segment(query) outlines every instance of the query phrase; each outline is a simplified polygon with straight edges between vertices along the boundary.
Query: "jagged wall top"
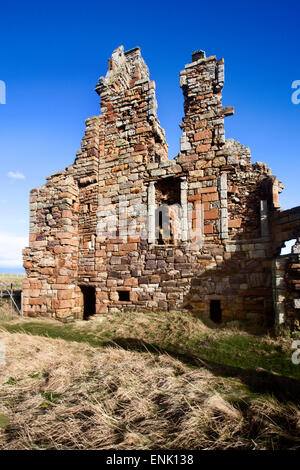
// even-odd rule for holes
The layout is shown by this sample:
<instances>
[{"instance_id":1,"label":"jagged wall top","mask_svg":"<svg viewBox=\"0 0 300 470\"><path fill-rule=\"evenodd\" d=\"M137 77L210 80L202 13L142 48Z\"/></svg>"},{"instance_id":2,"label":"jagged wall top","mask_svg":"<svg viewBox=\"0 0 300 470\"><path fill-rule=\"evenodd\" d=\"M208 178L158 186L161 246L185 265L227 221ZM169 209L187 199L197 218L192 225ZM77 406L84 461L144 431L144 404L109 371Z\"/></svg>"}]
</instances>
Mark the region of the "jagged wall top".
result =
<instances>
[{"instance_id":1,"label":"jagged wall top","mask_svg":"<svg viewBox=\"0 0 300 470\"><path fill-rule=\"evenodd\" d=\"M108 70L106 76L99 78L95 91L101 96L107 89L114 90L117 92L124 91L133 86L136 82L141 80L145 81L149 81L149 70L141 55L140 48L138 47L132 49L124 52L124 46L119 46L113 53L108 63Z\"/></svg>"}]
</instances>

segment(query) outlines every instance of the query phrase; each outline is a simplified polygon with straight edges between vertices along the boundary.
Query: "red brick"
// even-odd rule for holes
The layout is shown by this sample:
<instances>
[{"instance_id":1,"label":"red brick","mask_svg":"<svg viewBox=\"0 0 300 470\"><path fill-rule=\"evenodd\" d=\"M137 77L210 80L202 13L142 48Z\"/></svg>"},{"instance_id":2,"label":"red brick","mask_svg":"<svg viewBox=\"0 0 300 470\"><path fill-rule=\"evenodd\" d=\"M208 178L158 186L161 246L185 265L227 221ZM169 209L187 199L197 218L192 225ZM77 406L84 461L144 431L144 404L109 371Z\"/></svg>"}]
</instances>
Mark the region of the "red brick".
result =
<instances>
[{"instance_id":1,"label":"red brick","mask_svg":"<svg viewBox=\"0 0 300 470\"><path fill-rule=\"evenodd\" d=\"M197 153L204 153L209 151L211 147L211 144L203 144L198 146L197 147L196 149Z\"/></svg>"},{"instance_id":2,"label":"red brick","mask_svg":"<svg viewBox=\"0 0 300 470\"><path fill-rule=\"evenodd\" d=\"M204 219L213 220L218 219L219 217L219 210L217 209L213 209L205 211L204 212Z\"/></svg>"},{"instance_id":3,"label":"red brick","mask_svg":"<svg viewBox=\"0 0 300 470\"><path fill-rule=\"evenodd\" d=\"M204 234L212 234L214 232L214 228L213 224L208 224L210 225L204 225Z\"/></svg>"},{"instance_id":4,"label":"red brick","mask_svg":"<svg viewBox=\"0 0 300 470\"><path fill-rule=\"evenodd\" d=\"M137 286L138 284L138 279L134 278L129 278L124 280L124 286Z\"/></svg>"},{"instance_id":5,"label":"red brick","mask_svg":"<svg viewBox=\"0 0 300 470\"><path fill-rule=\"evenodd\" d=\"M210 193L204 194L202 196L202 200L205 201L215 201L219 200L219 198L218 193L212 192L214 193Z\"/></svg>"},{"instance_id":6,"label":"red brick","mask_svg":"<svg viewBox=\"0 0 300 470\"><path fill-rule=\"evenodd\" d=\"M210 186L208 187L204 188L200 188L196 191L200 194L205 193L213 193L217 192L217 187L215 186Z\"/></svg>"},{"instance_id":7,"label":"red brick","mask_svg":"<svg viewBox=\"0 0 300 470\"><path fill-rule=\"evenodd\" d=\"M73 216L73 214L71 210L62 210L62 218L72 218Z\"/></svg>"},{"instance_id":8,"label":"red brick","mask_svg":"<svg viewBox=\"0 0 300 470\"><path fill-rule=\"evenodd\" d=\"M202 196L198 194L199 195L189 195L188 197L188 201L195 201L199 200L198 201L202 199Z\"/></svg>"},{"instance_id":9,"label":"red brick","mask_svg":"<svg viewBox=\"0 0 300 470\"><path fill-rule=\"evenodd\" d=\"M228 227L231 228L237 228L241 227L242 219L240 218L236 219L233 219L228 221Z\"/></svg>"},{"instance_id":10,"label":"red brick","mask_svg":"<svg viewBox=\"0 0 300 470\"><path fill-rule=\"evenodd\" d=\"M74 293L70 290L59 290L57 294L57 298L60 300L68 300L72 299L72 294Z\"/></svg>"},{"instance_id":11,"label":"red brick","mask_svg":"<svg viewBox=\"0 0 300 470\"><path fill-rule=\"evenodd\" d=\"M45 297L39 297L37 298L29 298L29 305L41 305L45 304L46 300Z\"/></svg>"},{"instance_id":12,"label":"red brick","mask_svg":"<svg viewBox=\"0 0 300 470\"><path fill-rule=\"evenodd\" d=\"M205 130L194 134L194 140L197 141L205 139L211 139L212 135L212 132L209 130Z\"/></svg>"},{"instance_id":13,"label":"red brick","mask_svg":"<svg viewBox=\"0 0 300 470\"><path fill-rule=\"evenodd\" d=\"M120 248L124 251L136 251L137 249L137 243L124 243L120 245Z\"/></svg>"}]
</instances>

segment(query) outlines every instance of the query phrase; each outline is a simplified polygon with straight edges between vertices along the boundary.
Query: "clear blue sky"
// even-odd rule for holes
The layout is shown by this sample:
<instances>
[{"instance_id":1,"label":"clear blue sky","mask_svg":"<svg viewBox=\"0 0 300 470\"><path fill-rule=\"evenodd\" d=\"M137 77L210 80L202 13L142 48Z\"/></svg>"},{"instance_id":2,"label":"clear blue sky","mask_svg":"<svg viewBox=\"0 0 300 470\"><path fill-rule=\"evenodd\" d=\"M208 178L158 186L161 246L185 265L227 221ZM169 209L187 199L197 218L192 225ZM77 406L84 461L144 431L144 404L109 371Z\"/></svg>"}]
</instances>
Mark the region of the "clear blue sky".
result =
<instances>
[{"instance_id":1,"label":"clear blue sky","mask_svg":"<svg viewBox=\"0 0 300 470\"><path fill-rule=\"evenodd\" d=\"M191 59L191 53L197 49L204 49L207 54L225 58L226 71L223 104L235 106L235 116L225 119L226 137L235 139L251 148L253 161L265 161L287 187L280 199L284 209L299 204L299 156L300 106L291 103L292 81L300 79L299 31L300 5L298 1L273 2L253 1L246 3L238 1L188 1L184 2L168 1L59 2L55 0L51 2L12 2L0 5L1 29L0 80L5 81L7 88L7 104L0 106L0 153L1 157L0 214L0 272L15 271L20 267L20 249L26 242L28 231L28 202L30 189L42 185L48 175L72 163L84 132L84 119L100 113L99 99L94 90L98 77L106 73L108 59L115 48L123 44L126 50L138 45L157 85L158 113L161 124L165 129L171 158L178 152L180 132L179 125L183 116L183 99L179 84L179 72Z\"/></svg>"}]
</instances>

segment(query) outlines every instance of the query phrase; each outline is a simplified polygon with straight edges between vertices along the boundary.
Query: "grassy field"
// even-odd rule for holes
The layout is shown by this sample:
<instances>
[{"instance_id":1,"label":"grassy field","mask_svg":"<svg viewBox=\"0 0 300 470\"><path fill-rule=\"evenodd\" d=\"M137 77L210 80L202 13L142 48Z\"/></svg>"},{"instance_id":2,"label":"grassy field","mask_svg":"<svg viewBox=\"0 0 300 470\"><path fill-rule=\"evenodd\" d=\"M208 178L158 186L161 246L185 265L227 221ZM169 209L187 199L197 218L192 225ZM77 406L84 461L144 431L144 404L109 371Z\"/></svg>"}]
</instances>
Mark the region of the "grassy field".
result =
<instances>
[{"instance_id":1,"label":"grassy field","mask_svg":"<svg viewBox=\"0 0 300 470\"><path fill-rule=\"evenodd\" d=\"M24 279L25 275L21 274L10 274L0 273L0 288L5 286L10 288L12 283L14 289L21 289L22 285L22 280Z\"/></svg>"},{"instance_id":2,"label":"grassy field","mask_svg":"<svg viewBox=\"0 0 300 470\"><path fill-rule=\"evenodd\" d=\"M184 312L152 313L126 313L104 316L96 320L65 325L49 319L22 319L0 315L0 338L6 343L7 363L0 375L0 448L37 449L241 449L300 449L300 367L291 363L291 339L256 335L230 328L211 328Z\"/></svg>"}]
</instances>

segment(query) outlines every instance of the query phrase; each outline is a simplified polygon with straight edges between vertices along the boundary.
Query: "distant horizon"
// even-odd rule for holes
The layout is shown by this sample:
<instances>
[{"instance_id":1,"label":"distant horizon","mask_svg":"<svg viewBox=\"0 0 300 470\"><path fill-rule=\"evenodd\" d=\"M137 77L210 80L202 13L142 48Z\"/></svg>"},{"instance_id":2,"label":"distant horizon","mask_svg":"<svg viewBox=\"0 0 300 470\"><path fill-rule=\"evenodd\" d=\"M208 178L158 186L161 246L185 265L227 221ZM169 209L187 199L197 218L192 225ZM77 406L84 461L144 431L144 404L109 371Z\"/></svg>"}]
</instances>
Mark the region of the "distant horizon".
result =
<instances>
[{"instance_id":1,"label":"distant horizon","mask_svg":"<svg viewBox=\"0 0 300 470\"><path fill-rule=\"evenodd\" d=\"M26 272L24 268L10 268L0 267L0 275L7 274L26 274Z\"/></svg>"}]
</instances>

